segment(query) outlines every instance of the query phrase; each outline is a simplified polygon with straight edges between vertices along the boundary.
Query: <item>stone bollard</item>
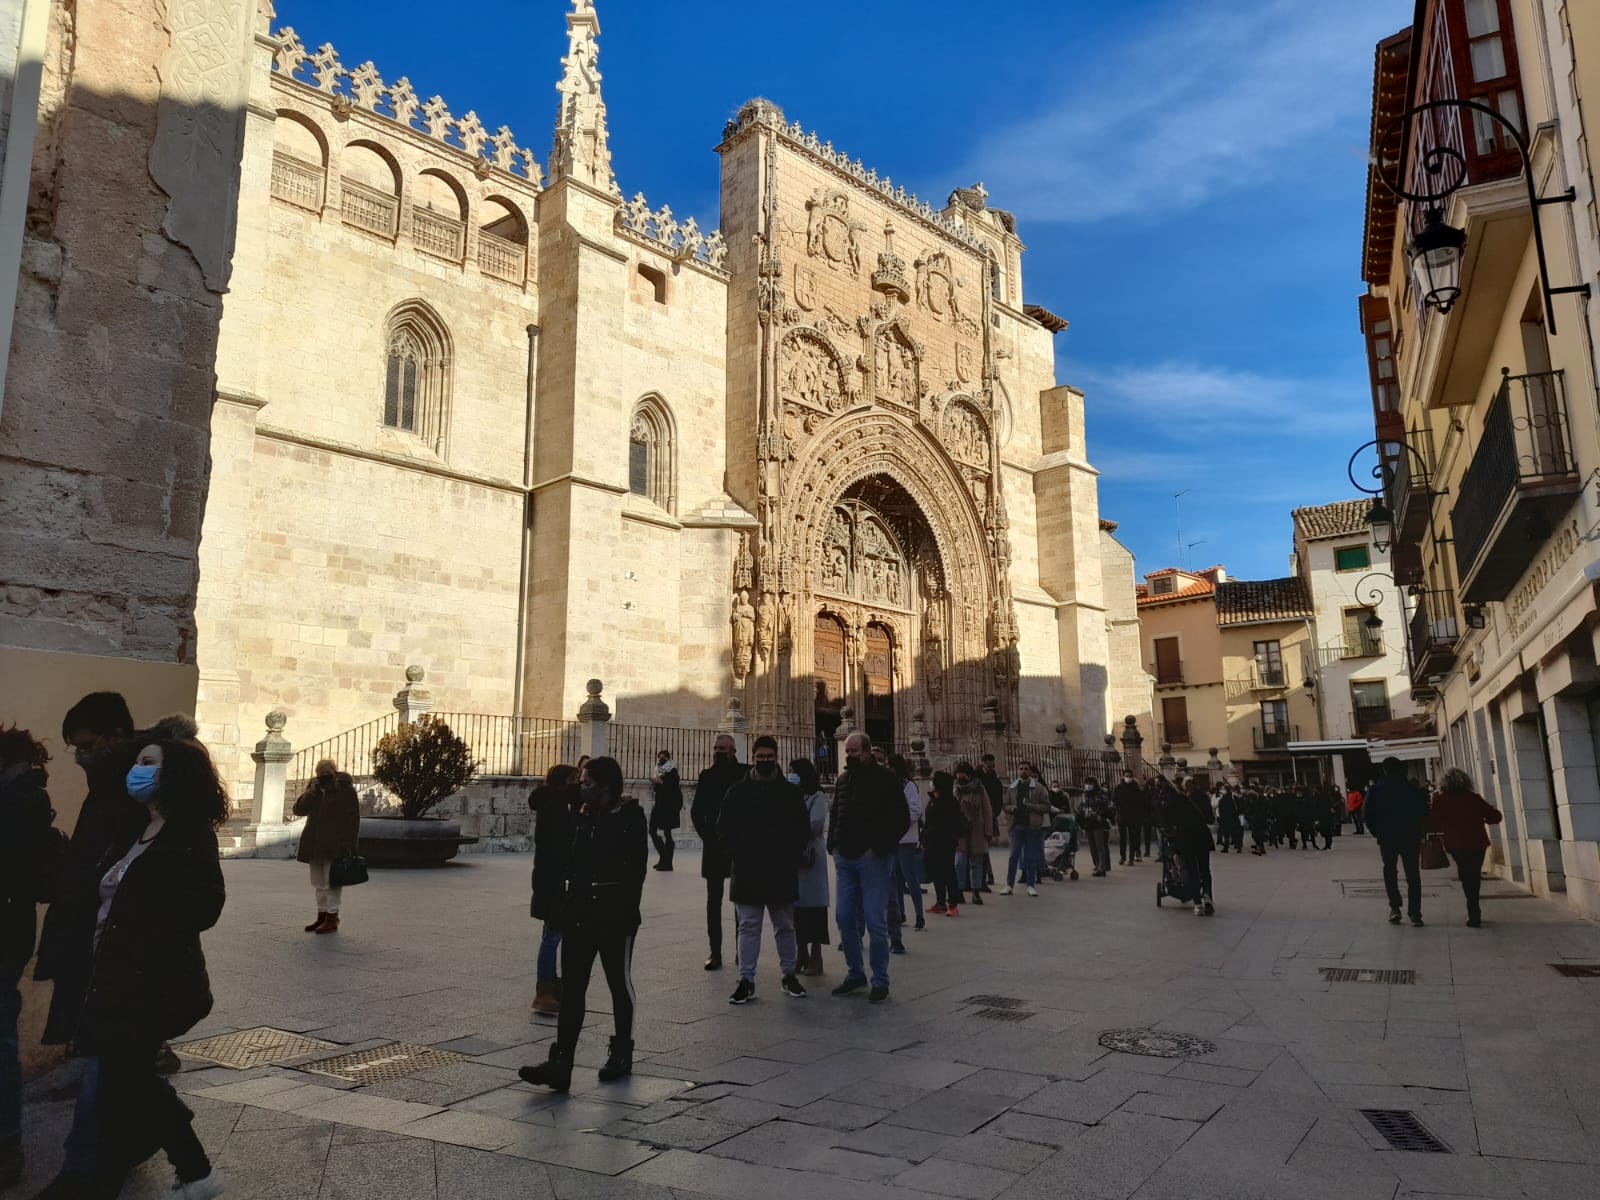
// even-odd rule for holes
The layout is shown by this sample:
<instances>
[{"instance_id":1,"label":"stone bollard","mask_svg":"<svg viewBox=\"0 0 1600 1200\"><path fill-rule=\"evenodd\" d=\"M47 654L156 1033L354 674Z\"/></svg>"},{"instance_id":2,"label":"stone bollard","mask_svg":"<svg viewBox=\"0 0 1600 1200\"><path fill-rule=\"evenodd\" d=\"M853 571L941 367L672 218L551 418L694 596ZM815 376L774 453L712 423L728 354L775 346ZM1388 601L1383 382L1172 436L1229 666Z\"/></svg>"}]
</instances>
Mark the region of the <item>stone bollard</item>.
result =
<instances>
[{"instance_id":1,"label":"stone bollard","mask_svg":"<svg viewBox=\"0 0 1600 1200\"><path fill-rule=\"evenodd\" d=\"M293 835L284 819L288 767L293 757L292 744L282 735L288 718L283 710L274 710L265 717L266 736L256 744L251 756L255 765L253 817L245 832L253 836L254 852L257 857L289 857Z\"/></svg>"},{"instance_id":2,"label":"stone bollard","mask_svg":"<svg viewBox=\"0 0 1600 1200\"><path fill-rule=\"evenodd\" d=\"M730 696L728 700L723 718L718 727L718 733L726 733L734 738L736 758L741 762L749 762L749 719L743 712L742 700L736 696Z\"/></svg>"},{"instance_id":3,"label":"stone bollard","mask_svg":"<svg viewBox=\"0 0 1600 1200\"><path fill-rule=\"evenodd\" d=\"M586 684L587 697L578 710L577 718L580 723L580 740L581 752L592 758L609 756L609 723L612 719L609 707L602 698L603 684L600 679L589 679Z\"/></svg>"},{"instance_id":4,"label":"stone bollard","mask_svg":"<svg viewBox=\"0 0 1600 1200\"><path fill-rule=\"evenodd\" d=\"M402 726L413 724L418 718L432 709L433 704L430 690L424 686L425 672L421 666L409 665L405 672L406 685L394 696L393 705L397 711Z\"/></svg>"}]
</instances>

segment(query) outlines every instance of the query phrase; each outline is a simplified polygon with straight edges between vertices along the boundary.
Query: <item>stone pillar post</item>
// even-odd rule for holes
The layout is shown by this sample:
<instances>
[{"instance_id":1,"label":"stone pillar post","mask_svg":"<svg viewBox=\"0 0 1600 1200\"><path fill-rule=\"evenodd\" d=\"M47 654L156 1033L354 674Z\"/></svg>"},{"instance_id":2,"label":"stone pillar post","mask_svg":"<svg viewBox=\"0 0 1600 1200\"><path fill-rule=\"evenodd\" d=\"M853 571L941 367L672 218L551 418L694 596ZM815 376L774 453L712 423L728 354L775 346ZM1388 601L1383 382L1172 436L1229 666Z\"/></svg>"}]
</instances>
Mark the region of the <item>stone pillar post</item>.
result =
<instances>
[{"instance_id":1,"label":"stone pillar post","mask_svg":"<svg viewBox=\"0 0 1600 1200\"><path fill-rule=\"evenodd\" d=\"M840 723L835 732L836 745L835 750L835 772L843 772L845 759L845 743L850 736L857 732L853 722L855 711L852 705L845 705L840 710Z\"/></svg>"},{"instance_id":2,"label":"stone pillar post","mask_svg":"<svg viewBox=\"0 0 1600 1200\"><path fill-rule=\"evenodd\" d=\"M1005 730L1005 724L998 697L989 696L984 699L980 714L980 722L982 753L995 755L998 761L1000 755L1002 738Z\"/></svg>"},{"instance_id":3,"label":"stone pillar post","mask_svg":"<svg viewBox=\"0 0 1600 1200\"><path fill-rule=\"evenodd\" d=\"M1116 749L1116 738L1114 734L1108 733L1104 738L1105 748L1102 755L1104 777L1101 782L1109 792L1119 780L1122 772L1126 767L1123 759Z\"/></svg>"},{"instance_id":4,"label":"stone pillar post","mask_svg":"<svg viewBox=\"0 0 1600 1200\"><path fill-rule=\"evenodd\" d=\"M743 701L739 696L729 696L724 713L716 731L730 735L734 739L736 759L741 762L749 762L749 719L743 712Z\"/></svg>"},{"instance_id":5,"label":"stone pillar post","mask_svg":"<svg viewBox=\"0 0 1600 1200\"><path fill-rule=\"evenodd\" d=\"M1142 749L1143 738L1137 727L1137 719L1129 714L1125 717L1121 739L1125 767L1137 777L1143 768Z\"/></svg>"},{"instance_id":6,"label":"stone pillar post","mask_svg":"<svg viewBox=\"0 0 1600 1200\"><path fill-rule=\"evenodd\" d=\"M274 710L265 717L266 736L256 744L251 757L255 765L253 817L246 829L247 834L253 835L255 855L259 857L289 857L292 835L284 819L288 767L293 757L292 744L282 735L287 718L283 710Z\"/></svg>"},{"instance_id":7,"label":"stone pillar post","mask_svg":"<svg viewBox=\"0 0 1600 1200\"><path fill-rule=\"evenodd\" d=\"M592 678L586 682L587 698L580 707L577 718L581 725L580 734L581 753L593 758L609 755L609 723L612 717L609 707L602 698L603 684L600 679Z\"/></svg>"},{"instance_id":8,"label":"stone pillar post","mask_svg":"<svg viewBox=\"0 0 1600 1200\"><path fill-rule=\"evenodd\" d=\"M1162 743L1161 748L1162 753L1157 762L1157 769L1165 777L1171 781L1174 777L1177 766L1177 760L1172 756L1170 744Z\"/></svg>"},{"instance_id":9,"label":"stone pillar post","mask_svg":"<svg viewBox=\"0 0 1600 1200\"><path fill-rule=\"evenodd\" d=\"M431 691L423 685L425 674L423 667L411 665L405 669L406 685L394 696L393 705L399 714L400 725L409 725L433 708Z\"/></svg>"},{"instance_id":10,"label":"stone pillar post","mask_svg":"<svg viewBox=\"0 0 1600 1200\"><path fill-rule=\"evenodd\" d=\"M933 766L927 752L928 738L925 711L921 709L913 710L910 727L911 768L916 779L931 779Z\"/></svg>"}]
</instances>

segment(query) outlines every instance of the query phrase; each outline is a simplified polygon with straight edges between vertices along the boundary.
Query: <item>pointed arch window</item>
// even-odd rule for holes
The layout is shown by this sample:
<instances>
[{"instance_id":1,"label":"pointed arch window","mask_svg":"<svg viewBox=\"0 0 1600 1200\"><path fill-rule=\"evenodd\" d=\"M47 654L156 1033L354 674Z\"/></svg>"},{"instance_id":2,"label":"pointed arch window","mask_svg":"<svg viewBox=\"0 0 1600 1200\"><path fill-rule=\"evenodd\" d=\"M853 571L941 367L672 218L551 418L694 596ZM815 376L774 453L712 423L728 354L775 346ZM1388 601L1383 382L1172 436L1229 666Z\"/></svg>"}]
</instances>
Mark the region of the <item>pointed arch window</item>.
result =
<instances>
[{"instance_id":1,"label":"pointed arch window","mask_svg":"<svg viewBox=\"0 0 1600 1200\"><path fill-rule=\"evenodd\" d=\"M452 354L448 331L430 307L415 301L401 305L392 312L386 326L383 425L412 435L440 455L444 456L448 425Z\"/></svg>"},{"instance_id":2,"label":"pointed arch window","mask_svg":"<svg viewBox=\"0 0 1600 1200\"><path fill-rule=\"evenodd\" d=\"M648 499L667 512L675 512L676 448L675 429L670 410L659 396L651 395L643 398L635 405L630 422L628 450L628 484L630 492Z\"/></svg>"}]
</instances>

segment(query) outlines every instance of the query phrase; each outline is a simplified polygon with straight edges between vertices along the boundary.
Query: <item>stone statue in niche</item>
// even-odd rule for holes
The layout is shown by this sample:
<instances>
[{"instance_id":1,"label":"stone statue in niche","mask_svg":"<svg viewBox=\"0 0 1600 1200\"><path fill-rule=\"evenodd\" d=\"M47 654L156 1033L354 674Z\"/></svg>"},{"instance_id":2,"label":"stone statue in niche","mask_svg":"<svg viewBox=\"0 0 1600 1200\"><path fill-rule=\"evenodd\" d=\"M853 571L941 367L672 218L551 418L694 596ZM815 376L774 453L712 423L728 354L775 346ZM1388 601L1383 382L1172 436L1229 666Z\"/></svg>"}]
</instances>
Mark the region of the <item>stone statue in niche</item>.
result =
<instances>
[{"instance_id":1,"label":"stone statue in niche","mask_svg":"<svg viewBox=\"0 0 1600 1200\"><path fill-rule=\"evenodd\" d=\"M919 402L916 358L913 351L893 329L880 332L876 340L875 373L876 390L879 400L886 400L915 409Z\"/></svg>"},{"instance_id":2,"label":"stone statue in niche","mask_svg":"<svg viewBox=\"0 0 1600 1200\"><path fill-rule=\"evenodd\" d=\"M777 609L776 598L769 593L762 595L756 611L756 645L763 659L770 662L774 656Z\"/></svg>"},{"instance_id":3,"label":"stone statue in niche","mask_svg":"<svg viewBox=\"0 0 1600 1200\"><path fill-rule=\"evenodd\" d=\"M741 532L739 536L739 547L736 555L734 573L734 584L737 589L746 589L752 586L754 565L748 534Z\"/></svg>"},{"instance_id":4,"label":"stone statue in niche","mask_svg":"<svg viewBox=\"0 0 1600 1200\"><path fill-rule=\"evenodd\" d=\"M830 545L825 548L823 571L821 585L824 589L840 593L846 593L849 587L847 554L842 546Z\"/></svg>"},{"instance_id":5,"label":"stone statue in niche","mask_svg":"<svg viewBox=\"0 0 1600 1200\"><path fill-rule=\"evenodd\" d=\"M884 598L887 602L898 606L902 604L902 594L900 564L892 559L885 562L885 593Z\"/></svg>"},{"instance_id":6,"label":"stone statue in niche","mask_svg":"<svg viewBox=\"0 0 1600 1200\"><path fill-rule=\"evenodd\" d=\"M976 466L986 466L988 461L987 442L980 418L971 408L964 404L950 404L946 410L945 429L945 443L951 454L960 461Z\"/></svg>"},{"instance_id":7,"label":"stone statue in niche","mask_svg":"<svg viewBox=\"0 0 1600 1200\"><path fill-rule=\"evenodd\" d=\"M842 403L838 370L832 356L824 345L814 337L794 334L784 342L784 359L780 377L780 393L783 400L826 412L838 411Z\"/></svg>"},{"instance_id":8,"label":"stone statue in niche","mask_svg":"<svg viewBox=\"0 0 1600 1200\"><path fill-rule=\"evenodd\" d=\"M806 203L808 218L806 236L807 254L834 267L842 266L854 274L859 273L861 265L859 235L866 229L863 224L850 218L849 197L842 189L824 189L817 192Z\"/></svg>"},{"instance_id":9,"label":"stone statue in niche","mask_svg":"<svg viewBox=\"0 0 1600 1200\"><path fill-rule=\"evenodd\" d=\"M750 673L755 640L756 610L750 602L748 590L740 590L736 596L732 618L733 627L732 668L734 678L741 683Z\"/></svg>"}]
</instances>

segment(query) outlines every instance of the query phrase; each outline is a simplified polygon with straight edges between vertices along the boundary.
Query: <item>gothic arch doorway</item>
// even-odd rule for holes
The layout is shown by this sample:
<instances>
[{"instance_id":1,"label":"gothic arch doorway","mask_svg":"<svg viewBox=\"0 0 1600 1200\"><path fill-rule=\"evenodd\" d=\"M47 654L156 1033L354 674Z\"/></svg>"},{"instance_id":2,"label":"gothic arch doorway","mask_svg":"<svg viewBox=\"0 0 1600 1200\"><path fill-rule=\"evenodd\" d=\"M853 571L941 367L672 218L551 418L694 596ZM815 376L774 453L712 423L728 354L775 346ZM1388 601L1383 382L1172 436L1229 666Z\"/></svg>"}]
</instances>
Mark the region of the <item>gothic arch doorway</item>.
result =
<instances>
[{"instance_id":1,"label":"gothic arch doorway","mask_svg":"<svg viewBox=\"0 0 1600 1200\"><path fill-rule=\"evenodd\" d=\"M815 687L814 714L814 733L824 745L831 746L841 720L841 710L847 701L847 682L846 659L847 635L843 622L829 613L819 613L814 621L813 672Z\"/></svg>"},{"instance_id":2,"label":"gothic arch doorway","mask_svg":"<svg viewBox=\"0 0 1600 1200\"><path fill-rule=\"evenodd\" d=\"M876 745L891 747L896 744L894 650L895 646L893 632L886 626L875 622L867 626L862 664L863 706L863 729Z\"/></svg>"}]
</instances>

